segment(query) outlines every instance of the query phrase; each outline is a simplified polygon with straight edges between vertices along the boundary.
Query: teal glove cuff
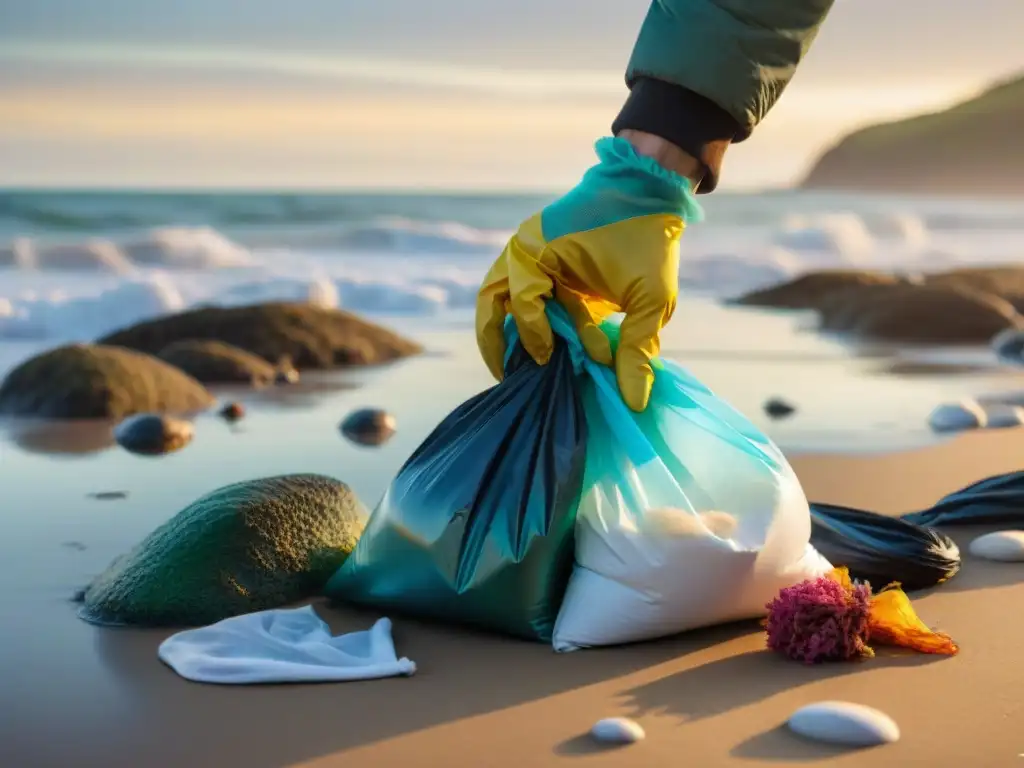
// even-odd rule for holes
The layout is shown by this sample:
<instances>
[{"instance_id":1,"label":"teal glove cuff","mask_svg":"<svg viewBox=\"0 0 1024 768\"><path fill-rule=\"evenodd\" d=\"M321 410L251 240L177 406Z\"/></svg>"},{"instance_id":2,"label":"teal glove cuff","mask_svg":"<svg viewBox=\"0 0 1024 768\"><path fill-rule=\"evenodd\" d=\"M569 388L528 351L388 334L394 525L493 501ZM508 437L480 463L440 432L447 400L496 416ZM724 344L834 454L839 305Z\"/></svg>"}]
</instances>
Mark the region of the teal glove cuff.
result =
<instances>
[{"instance_id":1,"label":"teal glove cuff","mask_svg":"<svg viewBox=\"0 0 1024 768\"><path fill-rule=\"evenodd\" d=\"M606 137L596 141L595 148L599 162L587 171L577 186L542 211L541 220L544 239L549 242L568 234L594 229L627 219L658 214L675 214L688 224L703 220L703 210L695 197L691 181L660 165L653 159L639 154L627 140L615 137Z\"/></svg>"}]
</instances>

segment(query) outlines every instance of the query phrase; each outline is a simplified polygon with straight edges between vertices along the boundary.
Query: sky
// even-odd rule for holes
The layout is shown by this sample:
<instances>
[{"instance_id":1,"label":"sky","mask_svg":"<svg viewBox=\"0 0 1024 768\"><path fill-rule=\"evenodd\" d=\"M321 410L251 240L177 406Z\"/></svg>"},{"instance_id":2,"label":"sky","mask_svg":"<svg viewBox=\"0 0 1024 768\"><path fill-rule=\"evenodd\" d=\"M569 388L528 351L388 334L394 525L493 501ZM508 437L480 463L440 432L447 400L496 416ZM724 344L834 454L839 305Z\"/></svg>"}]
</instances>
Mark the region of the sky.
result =
<instances>
[{"instance_id":1,"label":"sky","mask_svg":"<svg viewBox=\"0 0 1024 768\"><path fill-rule=\"evenodd\" d=\"M650 0L207 0L0 0L0 186L247 188L555 189L572 185L593 160L592 141L606 133L626 94L623 71ZM792 84L753 137L728 153L721 188L748 189L789 184L800 177L814 158L846 131L870 123L946 106L1024 67L1020 38L1024 23L1024 0L839 0Z\"/></svg>"}]
</instances>

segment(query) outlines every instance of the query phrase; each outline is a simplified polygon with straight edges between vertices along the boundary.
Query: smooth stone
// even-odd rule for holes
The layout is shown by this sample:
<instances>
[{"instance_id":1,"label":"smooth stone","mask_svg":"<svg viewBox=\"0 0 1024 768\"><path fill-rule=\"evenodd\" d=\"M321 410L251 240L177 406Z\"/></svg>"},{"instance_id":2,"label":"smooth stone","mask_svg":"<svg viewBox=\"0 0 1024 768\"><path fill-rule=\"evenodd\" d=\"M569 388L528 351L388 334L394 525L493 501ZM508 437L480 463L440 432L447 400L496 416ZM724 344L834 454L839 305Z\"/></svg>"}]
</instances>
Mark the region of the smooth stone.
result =
<instances>
[{"instance_id":1,"label":"smooth stone","mask_svg":"<svg viewBox=\"0 0 1024 768\"><path fill-rule=\"evenodd\" d=\"M1020 364L1024 361L1024 332L1012 328L999 332L991 342L991 347L999 358L1005 361Z\"/></svg>"},{"instance_id":2,"label":"smooth stone","mask_svg":"<svg viewBox=\"0 0 1024 768\"><path fill-rule=\"evenodd\" d=\"M988 415L986 411L975 399L965 399L958 402L940 405L933 410L928 419L930 428L937 432L959 431L986 427L988 423Z\"/></svg>"},{"instance_id":3,"label":"smooth stone","mask_svg":"<svg viewBox=\"0 0 1024 768\"><path fill-rule=\"evenodd\" d=\"M994 404L987 407L985 410L988 428L1010 428L1020 426L1024 423L1024 409L1018 406L1005 404Z\"/></svg>"},{"instance_id":4,"label":"smooth stone","mask_svg":"<svg viewBox=\"0 0 1024 768\"><path fill-rule=\"evenodd\" d=\"M218 414L227 421L232 422L239 420L245 416L245 409L243 405L237 402L230 402L223 407Z\"/></svg>"},{"instance_id":5,"label":"smooth stone","mask_svg":"<svg viewBox=\"0 0 1024 768\"><path fill-rule=\"evenodd\" d=\"M594 724L590 732L594 739L603 743L622 744L632 744L645 738L645 732L639 724L629 718L615 717L603 719Z\"/></svg>"},{"instance_id":6,"label":"smooth stone","mask_svg":"<svg viewBox=\"0 0 1024 768\"><path fill-rule=\"evenodd\" d=\"M838 701L823 701L803 707L792 714L786 724L795 733L805 738L831 744L859 747L875 746L898 741L900 737L899 727L889 716L879 710L863 705Z\"/></svg>"},{"instance_id":7,"label":"smooth stone","mask_svg":"<svg viewBox=\"0 0 1024 768\"><path fill-rule=\"evenodd\" d=\"M969 544L969 551L971 555L987 560L999 562L1024 562L1024 531L1014 530L1007 530L994 532L977 537Z\"/></svg>"},{"instance_id":8,"label":"smooth stone","mask_svg":"<svg viewBox=\"0 0 1024 768\"><path fill-rule=\"evenodd\" d=\"M194 428L191 422L158 414L138 414L124 420L114 428L114 437L118 444L131 452L148 455L164 454L178 450L188 444L193 438Z\"/></svg>"},{"instance_id":9,"label":"smooth stone","mask_svg":"<svg viewBox=\"0 0 1024 768\"><path fill-rule=\"evenodd\" d=\"M354 442L362 445L375 446L381 445L395 434L397 427L395 417L386 411L379 409L362 409L352 413L344 419L340 428L345 437Z\"/></svg>"},{"instance_id":10,"label":"smooth stone","mask_svg":"<svg viewBox=\"0 0 1024 768\"><path fill-rule=\"evenodd\" d=\"M765 412L771 417L776 418L780 418L788 416L796 411L795 407L780 398L770 398L764 405Z\"/></svg>"},{"instance_id":11,"label":"smooth stone","mask_svg":"<svg viewBox=\"0 0 1024 768\"><path fill-rule=\"evenodd\" d=\"M278 370L275 375L275 384L281 386L294 384L298 383L300 377L298 371L292 368Z\"/></svg>"}]
</instances>

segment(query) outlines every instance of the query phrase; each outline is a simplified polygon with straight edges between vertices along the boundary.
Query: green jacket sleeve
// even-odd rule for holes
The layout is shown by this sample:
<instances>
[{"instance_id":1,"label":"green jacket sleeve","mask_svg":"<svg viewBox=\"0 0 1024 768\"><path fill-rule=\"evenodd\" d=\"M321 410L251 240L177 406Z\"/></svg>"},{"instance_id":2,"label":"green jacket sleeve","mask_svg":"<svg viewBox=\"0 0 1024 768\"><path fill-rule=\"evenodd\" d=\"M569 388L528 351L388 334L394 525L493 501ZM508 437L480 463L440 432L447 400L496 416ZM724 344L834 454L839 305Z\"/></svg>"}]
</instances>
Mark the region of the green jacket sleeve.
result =
<instances>
[{"instance_id":1,"label":"green jacket sleeve","mask_svg":"<svg viewBox=\"0 0 1024 768\"><path fill-rule=\"evenodd\" d=\"M722 156L729 143L746 139L779 98L811 44L834 0L653 0L628 64L626 80L632 92L612 131L633 128L663 136L703 161L708 172L699 191L706 192L714 188Z\"/></svg>"}]
</instances>

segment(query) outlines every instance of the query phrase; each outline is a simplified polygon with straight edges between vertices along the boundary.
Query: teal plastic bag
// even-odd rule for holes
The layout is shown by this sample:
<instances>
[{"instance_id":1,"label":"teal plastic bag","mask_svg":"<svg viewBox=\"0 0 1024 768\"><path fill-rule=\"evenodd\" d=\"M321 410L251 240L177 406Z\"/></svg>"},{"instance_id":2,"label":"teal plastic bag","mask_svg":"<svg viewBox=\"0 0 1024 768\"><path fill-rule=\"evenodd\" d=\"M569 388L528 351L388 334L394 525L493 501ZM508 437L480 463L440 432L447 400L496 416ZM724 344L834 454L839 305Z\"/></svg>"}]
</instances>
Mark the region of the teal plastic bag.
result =
<instances>
[{"instance_id":1,"label":"teal plastic bag","mask_svg":"<svg viewBox=\"0 0 1024 768\"><path fill-rule=\"evenodd\" d=\"M549 364L538 367L518 344L514 323L506 326L508 349L505 380L458 407L432 432L401 469L370 518L353 553L327 584L326 593L333 599L411 615L473 625L532 640L549 641L574 560L573 535L586 451L586 428L579 386L586 357L571 325L557 326L559 338ZM563 310L553 307L555 317L566 319Z\"/></svg>"},{"instance_id":2,"label":"teal plastic bag","mask_svg":"<svg viewBox=\"0 0 1024 768\"><path fill-rule=\"evenodd\" d=\"M654 385L646 411L637 415L622 402L612 369L587 360L581 388L588 427L586 468L576 527L576 563L554 631L553 644L558 651L647 640L705 626L764 615L766 603L782 588L827 572L832 566L810 546L810 513L802 488L780 449L752 423L675 362L654 360ZM615 348L618 338L618 324L609 321L602 326Z\"/></svg>"}]
</instances>

